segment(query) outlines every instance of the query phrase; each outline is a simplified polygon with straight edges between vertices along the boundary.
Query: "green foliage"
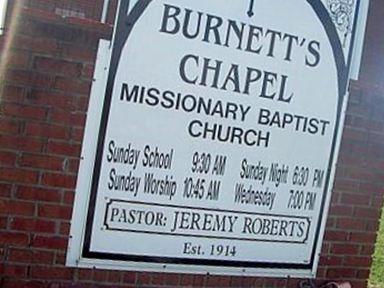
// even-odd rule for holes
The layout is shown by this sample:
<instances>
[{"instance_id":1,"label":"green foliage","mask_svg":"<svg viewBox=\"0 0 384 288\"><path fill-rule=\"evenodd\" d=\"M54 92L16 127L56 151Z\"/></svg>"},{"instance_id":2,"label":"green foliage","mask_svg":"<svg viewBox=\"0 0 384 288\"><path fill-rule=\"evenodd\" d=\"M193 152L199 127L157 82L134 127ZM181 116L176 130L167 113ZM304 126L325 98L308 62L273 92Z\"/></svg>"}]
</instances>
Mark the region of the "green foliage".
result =
<instances>
[{"instance_id":1,"label":"green foliage","mask_svg":"<svg viewBox=\"0 0 384 288\"><path fill-rule=\"evenodd\" d=\"M370 287L373 288L384 288L384 213L382 213L380 228L377 240L375 253L374 254L373 264L370 279Z\"/></svg>"}]
</instances>

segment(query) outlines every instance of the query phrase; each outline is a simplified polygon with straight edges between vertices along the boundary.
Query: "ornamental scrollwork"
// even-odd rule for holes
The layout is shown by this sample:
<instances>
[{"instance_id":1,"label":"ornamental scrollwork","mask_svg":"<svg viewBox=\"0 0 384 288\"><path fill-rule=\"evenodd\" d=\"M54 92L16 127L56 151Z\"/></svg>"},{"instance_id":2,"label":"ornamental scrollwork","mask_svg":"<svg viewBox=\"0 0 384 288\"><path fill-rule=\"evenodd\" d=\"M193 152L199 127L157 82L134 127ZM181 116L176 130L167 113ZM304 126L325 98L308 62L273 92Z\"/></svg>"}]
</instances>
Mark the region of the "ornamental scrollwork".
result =
<instances>
[{"instance_id":1,"label":"ornamental scrollwork","mask_svg":"<svg viewBox=\"0 0 384 288\"><path fill-rule=\"evenodd\" d=\"M337 29L342 33L349 34L347 33L351 32L352 26L354 5L355 0L327 0L328 2L328 6L331 17L336 26Z\"/></svg>"}]
</instances>

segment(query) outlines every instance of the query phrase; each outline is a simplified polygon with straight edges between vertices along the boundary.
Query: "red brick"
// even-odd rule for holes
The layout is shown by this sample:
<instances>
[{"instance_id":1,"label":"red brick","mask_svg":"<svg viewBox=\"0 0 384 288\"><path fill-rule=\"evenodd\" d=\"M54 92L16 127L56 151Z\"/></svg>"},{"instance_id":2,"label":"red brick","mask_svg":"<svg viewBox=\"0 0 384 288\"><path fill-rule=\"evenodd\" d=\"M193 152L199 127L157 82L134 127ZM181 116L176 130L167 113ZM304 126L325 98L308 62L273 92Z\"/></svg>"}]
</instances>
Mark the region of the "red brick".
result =
<instances>
[{"instance_id":1,"label":"red brick","mask_svg":"<svg viewBox=\"0 0 384 288\"><path fill-rule=\"evenodd\" d=\"M0 151L0 165L3 166L14 166L17 158L18 156L15 152L5 151Z\"/></svg>"},{"instance_id":2,"label":"red brick","mask_svg":"<svg viewBox=\"0 0 384 288\"><path fill-rule=\"evenodd\" d=\"M192 286L193 284L194 276L192 275L182 274L184 275L181 275L180 285L184 287L188 286Z\"/></svg>"},{"instance_id":3,"label":"red brick","mask_svg":"<svg viewBox=\"0 0 384 288\"><path fill-rule=\"evenodd\" d=\"M42 151L43 146L44 142L40 139L35 139L28 137L18 136L4 135L0 135L0 146L6 149L12 150L20 152L38 152Z\"/></svg>"},{"instance_id":4,"label":"red brick","mask_svg":"<svg viewBox=\"0 0 384 288\"><path fill-rule=\"evenodd\" d=\"M331 247L331 253L341 255L357 255L359 251L359 247L358 245L350 244L333 244Z\"/></svg>"},{"instance_id":5,"label":"red brick","mask_svg":"<svg viewBox=\"0 0 384 288\"><path fill-rule=\"evenodd\" d=\"M371 154L372 155L370 151L370 146L363 142L357 142L359 143L351 142L353 143L348 143L348 145L344 145L341 149L343 150L341 151L349 151L347 152L356 155L367 155Z\"/></svg>"},{"instance_id":6,"label":"red brick","mask_svg":"<svg viewBox=\"0 0 384 288\"><path fill-rule=\"evenodd\" d=\"M8 184L0 183L0 197L9 198L11 194L12 185L10 184Z\"/></svg>"},{"instance_id":7,"label":"red brick","mask_svg":"<svg viewBox=\"0 0 384 288\"><path fill-rule=\"evenodd\" d=\"M356 275L356 271L352 269L346 268L330 268L332 269L328 269L327 274L326 274L328 278L333 279L340 279L351 278L355 276Z\"/></svg>"},{"instance_id":8,"label":"red brick","mask_svg":"<svg viewBox=\"0 0 384 288\"><path fill-rule=\"evenodd\" d=\"M81 74L82 68L82 64L80 63L72 62L59 59L42 57L35 57L34 62L34 68L42 72L46 72L50 73L54 75L64 75L68 77L79 77Z\"/></svg>"},{"instance_id":9,"label":"red brick","mask_svg":"<svg viewBox=\"0 0 384 288\"><path fill-rule=\"evenodd\" d=\"M42 184L53 187L58 187L70 189L74 189L75 187L76 181L76 177L67 175L50 173L44 173L42 177Z\"/></svg>"},{"instance_id":10,"label":"red brick","mask_svg":"<svg viewBox=\"0 0 384 288\"><path fill-rule=\"evenodd\" d=\"M79 111L84 112L84 113L88 111L89 103L89 97L77 97L75 98L74 99L74 104L75 106L77 111Z\"/></svg>"},{"instance_id":11,"label":"red brick","mask_svg":"<svg viewBox=\"0 0 384 288\"><path fill-rule=\"evenodd\" d=\"M50 116L50 121L53 123L58 123L62 125L75 126L83 127L85 126L85 122L86 116L84 113L66 112L58 111L52 111L51 115Z\"/></svg>"},{"instance_id":12,"label":"red brick","mask_svg":"<svg viewBox=\"0 0 384 288\"><path fill-rule=\"evenodd\" d=\"M35 168L39 168L49 170L63 171L64 169L65 160L64 158L52 156L32 154L23 154L20 161L20 165L26 167Z\"/></svg>"},{"instance_id":13,"label":"red brick","mask_svg":"<svg viewBox=\"0 0 384 288\"><path fill-rule=\"evenodd\" d=\"M323 266L339 266L341 265L343 261L343 257L337 256L322 256L321 255L319 264Z\"/></svg>"},{"instance_id":14,"label":"red brick","mask_svg":"<svg viewBox=\"0 0 384 288\"><path fill-rule=\"evenodd\" d=\"M84 129L82 128L73 128L71 134L71 139L75 140L73 141L81 142L83 141Z\"/></svg>"},{"instance_id":15,"label":"red brick","mask_svg":"<svg viewBox=\"0 0 384 288\"><path fill-rule=\"evenodd\" d=\"M78 159L70 159L68 165L68 172L74 173L77 174L79 169L80 160Z\"/></svg>"},{"instance_id":16,"label":"red brick","mask_svg":"<svg viewBox=\"0 0 384 288\"><path fill-rule=\"evenodd\" d=\"M364 165L364 158L361 156L363 155L357 155L353 154L351 155L349 151L343 151L341 150L338 158L339 164L340 165L351 165L353 166ZM345 175L344 177L346 177Z\"/></svg>"},{"instance_id":17,"label":"red brick","mask_svg":"<svg viewBox=\"0 0 384 288\"><path fill-rule=\"evenodd\" d=\"M107 16L107 23L109 24L113 24L116 16L116 9L118 5L118 1L116 0L112 0L114 1L110 1L110 5Z\"/></svg>"},{"instance_id":18,"label":"red brick","mask_svg":"<svg viewBox=\"0 0 384 288\"><path fill-rule=\"evenodd\" d=\"M348 129L358 128L366 130L368 126L369 121L370 120L364 117L348 114L347 113L345 121L345 125L348 126Z\"/></svg>"},{"instance_id":19,"label":"red brick","mask_svg":"<svg viewBox=\"0 0 384 288\"><path fill-rule=\"evenodd\" d=\"M363 270L358 270L357 274L357 278L359 279L363 279L365 280L369 278L370 274L370 269L361 269ZM353 287L355 287L354 285ZM365 288L365 286L363 287Z\"/></svg>"},{"instance_id":20,"label":"red brick","mask_svg":"<svg viewBox=\"0 0 384 288\"><path fill-rule=\"evenodd\" d=\"M6 216L0 216L0 229L6 229L7 227L8 217ZM1 260L1 256L2 256L0 252L0 258Z\"/></svg>"},{"instance_id":21,"label":"red brick","mask_svg":"<svg viewBox=\"0 0 384 288\"><path fill-rule=\"evenodd\" d=\"M9 103L5 103L3 106L4 112L5 115L19 118L35 120L42 120L46 119L47 115L47 110L44 108L37 107L33 107L25 105Z\"/></svg>"},{"instance_id":22,"label":"red brick","mask_svg":"<svg viewBox=\"0 0 384 288\"><path fill-rule=\"evenodd\" d=\"M135 272L125 272L123 278L123 282L125 283L132 284L136 283L136 280L137 276Z\"/></svg>"},{"instance_id":23,"label":"red brick","mask_svg":"<svg viewBox=\"0 0 384 288\"><path fill-rule=\"evenodd\" d=\"M92 280L93 278L93 274L94 270L90 269L78 269L77 271L76 269L78 279L81 280Z\"/></svg>"},{"instance_id":24,"label":"red brick","mask_svg":"<svg viewBox=\"0 0 384 288\"><path fill-rule=\"evenodd\" d=\"M59 190L51 189L39 188L24 186L19 186L17 189L16 193L16 197L19 199L28 200L40 201L45 202L54 202L59 203L61 200L61 193Z\"/></svg>"},{"instance_id":25,"label":"red brick","mask_svg":"<svg viewBox=\"0 0 384 288\"><path fill-rule=\"evenodd\" d=\"M62 252L64 253L56 252L56 255L54 264L57 265L61 266L65 266L66 260L66 253Z\"/></svg>"},{"instance_id":26,"label":"red brick","mask_svg":"<svg viewBox=\"0 0 384 288\"><path fill-rule=\"evenodd\" d=\"M12 264L8 264L4 266L3 276L4 274L4 276L21 278L27 276L27 272L28 268L27 266L17 265Z\"/></svg>"},{"instance_id":27,"label":"red brick","mask_svg":"<svg viewBox=\"0 0 384 288\"><path fill-rule=\"evenodd\" d=\"M331 244L327 242L323 242L321 250L322 255L323 254L329 254L330 249L331 245Z\"/></svg>"},{"instance_id":28,"label":"red brick","mask_svg":"<svg viewBox=\"0 0 384 288\"><path fill-rule=\"evenodd\" d=\"M51 141L47 144L47 153L50 154L54 154L70 156L79 157L81 149L81 145L77 144L73 144L65 142Z\"/></svg>"},{"instance_id":29,"label":"red brick","mask_svg":"<svg viewBox=\"0 0 384 288\"><path fill-rule=\"evenodd\" d=\"M374 131L370 131L369 137L369 141L372 142L380 144L384 142L384 134L382 133L375 133Z\"/></svg>"},{"instance_id":30,"label":"red brick","mask_svg":"<svg viewBox=\"0 0 384 288\"><path fill-rule=\"evenodd\" d=\"M137 285L139 286L151 284L150 283L151 280L150 273L144 272L138 272L137 275Z\"/></svg>"},{"instance_id":31,"label":"red brick","mask_svg":"<svg viewBox=\"0 0 384 288\"><path fill-rule=\"evenodd\" d=\"M327 272L326 268L322 267L319 267L317 270L316 276L320 279L324 279L326 278L326 274Z\"/></svg>"},{"instance_id":32,"label":"red brick","mask_svg":"<svg viewBox=\"0 0 384 288\"><path fill-rule=\"evenodd\" d=\"M73 205L74 201L75 194L74 191L65 191L63 199L63 203L69 205Z\"/></svg>"},{"instance_id":33,"label":"red brick","mask_svg":"<svg viewBox=\"0 0 384 288\"><path fill-rule=\"evenodd\" d=\"M366 167L358 167L360 168L352 167L354 168L349 168L347 172L349 177L353 179L358 179L361 181L366 182L364 181L369 181L371 182L376 180L376 173L372 171L367 171Z\"/></svg>"},{"instance_id":34,"label":"red brick","mask_svg":"<svg viewBox=\"0 0 384 288\"><path fill-rule=\"evenodd\" d=\"M60 235L69 236L70 232L70 222L61 222L60 225L60 227L59 231Z\"/></svg>"},{"instance_id":35,"label":"red brick","mask_svg":"<svg viewBox=\"0 0 384 288\"><path fill-rule=\"evenodd\" d=\"M374 183L360 183L360 192L361 192L366 195L369 194L376 194L382 196L382 194L384 191L384 190L383 186L376 182Z\"/></svg>"},{"instance_id":36,"label":"red brick","mask_svg":"<svg viewBox=\"0 0 384 288\"><path fill-rule=\"evenodd\" d=\"M350 281L351 286L352 285L351 287L356 288L367 288L368 286L368 285L367 281Z\"/></svg>"},{"instance_id":37,"label":"red brick","mask_svg":"<svg viewBox=\"0 0 384 288\"><path fill-rule=\"evenodd\" d=\"M208 276L206 280L206 287L230 287L231 278L230 277L220 276ZM243 277L242 282L243 287L252 287L252 285L255 279L253 278L247 277Z\"/></svg>"},{"instance_id":38,"label":"red brick","mask_svg":"<svg viewBox=\"0 0 384 288\"><path fill-rule=\"evenodd\" d=\"M30 58L30 52L28 51L20 51L10 50L8 56L6 65L7 65L13 68L26 68L29 66Z\"/></svg>"},{"instance_id":39,"label":"red brick","mask_svg":"<svg viewBox=\"0 0 384 288\"><path fill-rule=\"evenodd\" d=\"M0 168L0 181L16 182L21 183L36 183L38 179L38 172L34 171L26 170L15 168Z\"/></svg>"},{"instance_id":40,"label":"red brick","mask_svg":"<svg viewBox=\"0 0 384 288\"><path fill-rule=\"evenodd\" d=\"M5 85L3 92L2 99L3 101L15 103L20 103L23 101L25 93L25 88L11 85Z\"/></svg>"},{"instance_id":41,"label":"red brick","mask_svg":"<svg viewBox=\"0 0 384 288\"><path fill-rule=\"evenodd\" d=\"M205 276L201 275L195 275L194 278L194 286L201 287L203 287L205 280Z\"/></svg>"},{"instance_id":42,"label":"red brick","mask_svg":"<svg viewBox=\"0 0 384 288\"><path fill-rule=\"evenodd\" d=\"M349 234L348 232L342 231L326 230L325 233L325 240L328 241L347 241Z\"/></svg>"},{"instance_id":43,"label":"red brick","mask_svg":"<svg viewBox=\"0 0 384 288\"><path fill-rule=\"evenodd\" d=\"M58 90L65 91L71 91L71 93L81 94L83 95L87 95L90 93L90 89L91 85L90 81L84 81L72 78L56 77L54 88Z\"/></svg>"},{"instance_id":44,"label":"red brick","mask_svg":"<svg viewBox=\"0 0 384 288\"><path fill-rule=\"evenodd\" d=\"M20 121L15 120L11 120L3 118L0 118L0 133L9 134L19 134L20 132Z\"/></svg>"},{"instance_id":45,"label":"red brick","mask_svg":"<svg viewBox=\"0 0 384 288\"><path fill-rule=\"evenodd\" d=\"M366 221L366 229L364 229L368 232L367 233L377 232L379 229L379 219L371 219L367 218Z\"/></svg>"},{"instance_id":46,"label":"red brick","mask_svg":"<svg viewBox=\"0 0 384 288\"><path fill-rule=\"evenodd\" d=\"M34 249L24 249L11 248L9 251L8 260L12 262L19 263L24 263L31 264L35 263L40 264L53 264L54 258L54 254L53 252Z\"/></svg>"},{"instance_id":47,"label":"red brick","mask_svg":"<svg viewBox=\"0 0 384 288\"><path fill-rule=\"evenodd\" d=\"M352 128L345 128L343 132L343 138L350 140L365 141L363 140L367 139L368 134L366 130L360 130Z\"/></svg>"},{"instance_id":48,"label":"red brick","mask_svg":"<svg viewBox=\"0 0 384 288\"><path fill-rule=\"evenodd\" d=\"M356 243L374 243L376 239L377 234L375 232L371 233L365 232L351 232L350 237L350 241Z\"/></svg>"},{"instance_id":49,"label":"red brick","mask_svg":"<svg viewBox=\"0 0 384 288\"><path fill-rule=\"evenodd\" d=\"M373 168L374 167L376 169L384 169L384 160L382 159L376 159L376 160L371 162L370 165L371 163ZM376 187L381 188L380 186L376 184ZM372 184L375 185L375 183Z\"/></svg>"},{"instance_id":50,"label":"red brick","mask_svg":"<svg viewBox=\"0 0 384 288\"><path fill-rule=\"evenodd\" d=\"M375 248L374 243L369 243L371 244L366 244L361 247L361 251L360 251L359 255L363 256L367 255L368 256L372 256L375 250Z\"/></svg>"},{"instance_id":51,"label":"red brick","mask_svg":"<svg viewBox=\"0 0 384 288\"><path fill-rule=\"evenodd\" d=\"M338 216L352 216L353 212L353 206L334 205L331 205L329 214L331 215Z\"/></svg>"},{"instance_id":52,"label":"red brick","mask_svg":"<svg viewBox=\"0 0 384 288\"><path fill-rule=\"evenodd\" d=\"M359 190L359 182L353 180L337 179L335 180L334 189L336 190L352 192L358 192Z\"/></svg>"},{"instance_id":53,"label":"red brick","mask_svg":"<svg viewBox=\"0 0 384 288\"><path fill-rule=\"evenodd\" d=\"M373 196L372 199L371 203L371 207L378 208L376 209L381 209L383 206L383 200L382 196Z\"/></svg>"},{"instance_id":54,"label":"red brick","mask_svg":"<svg viewBox=\"0 0 384 288\"><path fill-rule=\"evenodd\" d=\"M344 260L344 266L351 267L370 267L372 263L372 258L370 257L363 257L352 256L348 257L345 257Z\"/></svg>"},{"instance_id":55,"label":"red brick","mask_svg":"<svg viewBox=\"0 0 384 288\"><path fill-rule=\"evenodd\" d=\"M43 217L53 219L61 219L68 220L71 218L72 212L72 207L66 206L55 205L47 204L39 204L38 209L38 213L39 217Z\"/></svg>"},{"instance_id":56,"label":"red brick","mask_svg":"<svg viewBox=\"0 0 384 288\"><path fill-rule=\"evenodd\" d=\"M60 48L58 42L53 38L39 38L27 36L23 35L23 36L19 35L17 36L16 36L13 42L13 47L32 51L37 52L39 52L39 54L52 55L56 55L60 52Z\"/></svg>"},{"instance_id":57,"label":"red brick","mask_svg":"<svg viewBox=\"0 0 384 288\"><path fill-rule=\"evenodd\" d=\"M24 246L28 245L29 241L29 235L24 233L15 232L5 231L0 231L0 245L7 244L15 247L20 246Z\"/></svg>"},{"instance_id":58,"label":"red brick","mask_svg":"<svg viewBox=\"0 0 384 288\"><path fill-rule=\"evenodd\" d=\"M363 230L365 226L365 224L364 220L360 219L352 218L341 218L337 220L336 227L341 229L358 230Z\"/></svg>"},{"instance_id":59,"label":"red brick","mask_svg":"<svg viewBox=\"0 0 384 288\"><path fill-rule=\"evenodd\" d=\"M31 87L35 87L48 88L52 87L53 83L53 79L52 76L39 73L30 71L20 70L11 70L6 73L6 81L8 81L14 83L18 85L25 85Z\"/></svg>"},{"instance_id":60,"label":"red brick","mask_svg":"<svg viewBox=\"0 0 384 288\"><path fill-rule=\"evenodd\" d=\"M164 284L165 273L152 273L151 278L151 284L153 285L160 286Z\"/></svg>"},{"instance_id":61,"label":"red brick","mask_svg":"<svg viewBox=\"0 0 384 288\"><path fill-rule=\"evenodd\" d=\"M258 284L261 283L260 279L259 279L252 277L243 277L242 285L245 287L257 287ZM230 287L230 284L231 278L227 276L219 276L220 280L218 283L224 287ZM286 285L287 280L284 280L284 283L280 283L284 286ZM281 285L280 287L282 287Z\"/></svg>"},{"instance_id":62,"label":"red brick","mask_svg":"<svg viewBox=\"0 0 384 288\"><path fill-rule=\"evenodd\" d=\"M354 215L359 218L363 218L376 219L374 220L379 219L381 211L381 210L373 208L367 208L355 207L355 210Z\"/></svg>"},{"instance_id":63,"label":"red brick","mask_svg":"<svg viewBox=\"0 0 384 288\"><path fill-rule=\"evenodd\" d=\"M266 288L267 287L275 287L277 288L284 287L287 280L285 279L279 279L267 278L263 281Z\"/></svg>"},{"instance_id":64,"label":"red brick","mask_svg":"<svg viewBox=\"0 0 384 288\"><path fill-rule=\"evenodd\" d=\"M75 109L75 105L73 102L74 96L67 93L59 92L48 91L44 90L33 89L26 95L27 102L36 105L47 107L52 107L56 109L63 109L69 111Z\"/></svg>"},{"instance_id":65,"label":"red brick","mask_svg":"<svg viewBox=\"0 0 384 288\"><path fill-rule=\"evenodd\" d=\"M10 225L11 229L17 231L37 232L38 233L55 233L55 231L56 223L52 221L37 219L19 218L13 218Z\"/></svg>"},{"instance_id":66,"label":"red brick","mask_svg":"<svg viewBox=\"0 0 384 288\"><path fill-rule=\"evenodd\" d=\"M118 271L109 271L108 275L108 279L107 281L111 283L119 283L121 282L123 273Z\"/></svg>"},{"instance_id":67,"label":"red brick","mask_svg":"<svg viewBox=\"0 0 384 288\"><path fill-rule=\"evenodd\" d=\"M368 155L373 158L377 158L382 157L382 146L383 145L374 143L370 143L367 145L368 151L364 154Z\"/></svg>"},{"instance_id":68,"label":"red brick","mask_svg":"<svg viewBox=\"0 0 384 288\"><path fill-rule=\"evenodd\" d=\"M62 51L64 59L68 59L85 62L94 63L94 62L96 58L96 50L86 49L83 48L85 47L79 47L79 45L69 44L63 44L63 51Z\"/></svg>"},{"instance_id":69,"label":"red brick","mask_svg":"<svg viewBox=\"0 0 384 288\"><path fill-rule=\"evenodd\" d=\"M26 134L29 136L40 137L44 137L56 139L68 139L69 137L69 128L67 127L57 125L38 123L34 122L36 123L30 122L32 123L26 123Z\"/></svg>"},{"instance_id":70,"label":"red brick","mask_svg":"<svg viewBox=\"0 0 384 288\"><path fill-rule=\"evenodd\" d=\"M91 64L87 64L89 65L84 65L82 73L82 76L87 78L92 79L94 74L94 70L95 66Z\"/></svg>"},{"instance_id":71,"label":"red brick","mask_svg":"<svg viewBox=\"0 0 384 288\"><path fill-rule=\"evenodd\" d=\"M379 132L383 132L382 122L373 120L372 120L368 122L368 126L365 128L367 128L372 131Z\"/></svg>"},{"instance_id":72,"label":"red brick","mask_svg":"<svg viewBox=\"0 0 384 288\"><path fill-rule=\"evenodd\" d=\"M369 205L370 199L370 198L365 195L343 193L341 196L341 203L343 203L345 205L361 205L359 206Z\"/></svg>"},{"instance_id":73,"label":"red brick","mask_svg":"<svg viewBox=\"0 0 384 288\"><path fill-rule=\"evenodd\" d=\"M108 278L108 273L107 271L99 270L95 270L93 274L93 279L98 282L106 282Z\"/></svg>"},{"instance_id":74,"label":"red brick","mask_svg":"<svg viewBox=\"0 0 384 288\"><path fill-rule=\"evenodd\" d=\"M295 288L300 287L300 283L304 280L300 279L292 278L288 278L287 281L287 286L284 288ZM255 287L262 287L262 283L260 282L261 285Z\"/></svg>"},{"instance_id":75,"label":"red brick","mask_svg":"<svg viewBox=\"0 0 384 288\"><path fill-rule=\"evenodd\" d=\"M331 196L331 204L332 202L334 206L335 204L333 203L337 203L341 201L340 200L342 192L336 190L336 191L333 192Z\"/></svg>"},{"instance_id":76,"label":"red brick","mask_svg":"<svg viewBox=\"0 0 384 288\"><path fill-rule=\"evenodd\" d=\"M35 280L10 279L5 278L3 284L2 288L51 288L53 287L48 287L48 283L46 283Z\"/></svg>"},{"instance_id":77,"label":"red brick","mask_svg":"<svg viewBox=\"0 0 384 288\"><path fill-rule=\"evenodd\" d=\"M6 215L7 214L12 215L33 216L35 212L35 203L18 201L5 199L0 199L0 214Z\"/></svg>"},{"instance_id":78,"label":"red brick","mask_svg":"<svg viewBox=\"0 0 384 288\"><path fill-rule=\"evenodd\" d=\"M163 273L164 275L164 283L165 285L174 286L179 286L180 276L178 274L170 273Z\"/></svg>"},{"instance_id":79,"label":"red brick","mask_svg":"<svg viewBox=\"0 0 384 288\"><path fill-rule=\"evenodd\" d=\"M71 280L72 278L72 273L73 275L72 269L71 269L64 267L54 267L46 266L42 267L38 266L32 266L31 269L31 277L37 279L61 280Z\"/></svg>"},{"instance_id":80,"label":"red brick","mask_svg":"<svg viewBox=\"0 0 384 288\"><path fill-rule=\"evenodd\" d=\"M334 216L333 218L331 214L326 221L326 229L331 229L335 228L336 219Z\"/></svg>"},{"instance_id":81,"label":"red brick","mask_svg":"<svg viewBox=\"0 0 384 288\"><path fill-rule=\"evenodd\" d=\"M32 247L41 248L51 249L62 250L66 250L68 241L67 238L62 237L50 236L35 235L32 242Z\"/></svg>"}]
</instances>

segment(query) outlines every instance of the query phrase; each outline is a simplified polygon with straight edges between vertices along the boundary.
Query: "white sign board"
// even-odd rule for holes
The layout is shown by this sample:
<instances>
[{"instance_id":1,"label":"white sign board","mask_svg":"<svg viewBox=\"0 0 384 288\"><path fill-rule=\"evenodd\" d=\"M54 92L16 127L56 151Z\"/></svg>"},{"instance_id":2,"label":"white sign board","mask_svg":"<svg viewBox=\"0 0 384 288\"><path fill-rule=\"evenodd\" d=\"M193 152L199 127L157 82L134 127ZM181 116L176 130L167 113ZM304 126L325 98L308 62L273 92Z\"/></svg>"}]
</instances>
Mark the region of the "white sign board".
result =
<instances>
[{"instance_id":1,"label":"white sign board","mask_svg":"<svg viewBox=\"0 0 384 288\"><path fill-rule=\"evenodd\" d=\"M232 1L210 0L121 1L113 44L109 49L102 42L96 69L96 80L93 88L78 182L67 263L72 266L133 270L246 275L315 277L326 219L347 95L346 91L359 3L353 0L252 0ZM108 60L102 53L108 51Z\"/></svg>"}]
</instances>

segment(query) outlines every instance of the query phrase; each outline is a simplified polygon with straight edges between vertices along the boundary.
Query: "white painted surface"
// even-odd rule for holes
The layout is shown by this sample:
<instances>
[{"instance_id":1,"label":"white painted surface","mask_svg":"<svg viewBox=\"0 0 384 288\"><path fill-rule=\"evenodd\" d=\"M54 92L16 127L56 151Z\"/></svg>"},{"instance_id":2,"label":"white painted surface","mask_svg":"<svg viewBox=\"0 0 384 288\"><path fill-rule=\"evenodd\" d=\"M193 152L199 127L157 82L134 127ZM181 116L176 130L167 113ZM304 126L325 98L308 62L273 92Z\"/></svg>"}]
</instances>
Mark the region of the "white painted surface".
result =
<instances>
[{"instance_id":1,"label":"white painted surface","mask_svg":"<svg viewBox=\"0 0 384 288\"><path fill-rule=\"evenodd\" d=\"M108 43L101 42L85 135L72 224L70 245L67 262L71 266L104 268L122 270L273 276L315 277L316 270L330 197L341 131L336 126L338 117L342 127L345 103L339 106L339 85L334 55L327 33L313 10L306 1L296 0L294 4L283 0L258 0L253 18L246 16L247 6L237 2L223 6L221 1L159 1L152 2L137 23L123 50L115 82L102 155L99 182L96 189L95 213L92 226L86 223L86 219L90 196L101 112L108 70L103 70L110 58ZM315 41L319 43L321 60L314 68L305 63L316 58L315 52L304 45L292 50L292 61L284 60L287 52L281 42L275 45L274 57L268 57L268 48L257 54L238 49L232 39L227 47L195 39L187 39L179 33L173 34L160 32L165 4L183 7L228 19L296 35L305 43ZM240 80L246 78L247 67L276 73L277 77L287 76L283 100L294 94L289 102L261 97L262 83L251 83L250 93L244 93L244 81L239 93L233 84L224 85L232 64L238 65ZM201 125L197 121L222 127L235 127L269 136L268 145L248 145L243 143L205 139L191 135L201 132ZM220 87L226 86L227 90L211 87L213 77L208 77L207 85L194 85L183 81L180 72L181 60L187 55L197 55L200 66L190 57L185 72L187 78L202 81L201 65L205 58L222 62L222 70L218 78ZM165 195L145 193L144 182L152 173L155 178L176 182L175 195ZM236 201L236 188L242 185L247 189L258 191L270 196L268 205L252 205ZM218 112L208 115L194 109L191 113L186 111L194 99L235 108L237 112L222 116ZM169 154L170 168L154 168L145 165L147 150ZM134 192L117 190L110 186L115 175L134 176L139 184ZM255 167L266 166L265 180L246 179L241 175L245 161ZM119 163L109 160L113 146L123 149L134 158L133 163ZM196 153L203 159L203 155L210 155L211 163L207 173L194 172L193 158ZM186 184L190 178L195 185L204 182L204 198L186 196ZM144 92L143 101L127 101L123 86L132 91L136 84L142 92L152 88L149 96ZM294 118L296 123L286 123L284 128L270 117L267 125L260 122L260 115L267 112L287 119ZM89 249L95 257L85 257L82 253L86 225L91 229ZM214 162L221 156L226 156L225 174L220 175L213 173ZM272 181L272 167L275 163L287 177L283 182ZM207 195L210 183L220 183L219 199L210 199ZM329 167L329 186L314 180L322 170L326 176ZM304 201L293 202L291 191L303 191ZM213 229L211 223L219 219L218 225L226 222L225 227ZM134 210L147 215L147 222L138 220L138 215ZM181 109L176 99L185 99L186 107ZM150 218L157 214L159 225L154 225ZM168 91L164 98L155 91ZM296 182L299 178L307 180L305 185ZM138 150L137 160L129 153ZM251 140L256 139L255 133L250 131ZM260 44L268 46L268 40L264 39ZM277 87L272 85L268 88L270 93ZM297 170L305 172L297 177ZM308 170L308 178L302 177ZM135 213L135 219L128 213Z\"/></svg>"},{"instance_id":2,"label":"white painted surface","mask_svg":"<svg viewBox=\"0 0 384 288\"><path fill-rule=\"evenodd\" d=\"M4 33L5 21L8 0L0 0L0 35L2 35Z\"/></svg>"},{"instance_id":3,"label":"white painted surface","mask_svg":"<svg viewBox=\"0 0 384 288\"><path fill-rule=\"evenodd\" d=\"M365 39L365 33L367 22L369 7L370 0L366 0L361 2L361 11L359 14L357 29L356 33L356 37L353 56L352 60L351 75L351 79L354 80L358 80L359 78L360 69L361 65L362 57Z\"/></svg>"}]
</instances>

